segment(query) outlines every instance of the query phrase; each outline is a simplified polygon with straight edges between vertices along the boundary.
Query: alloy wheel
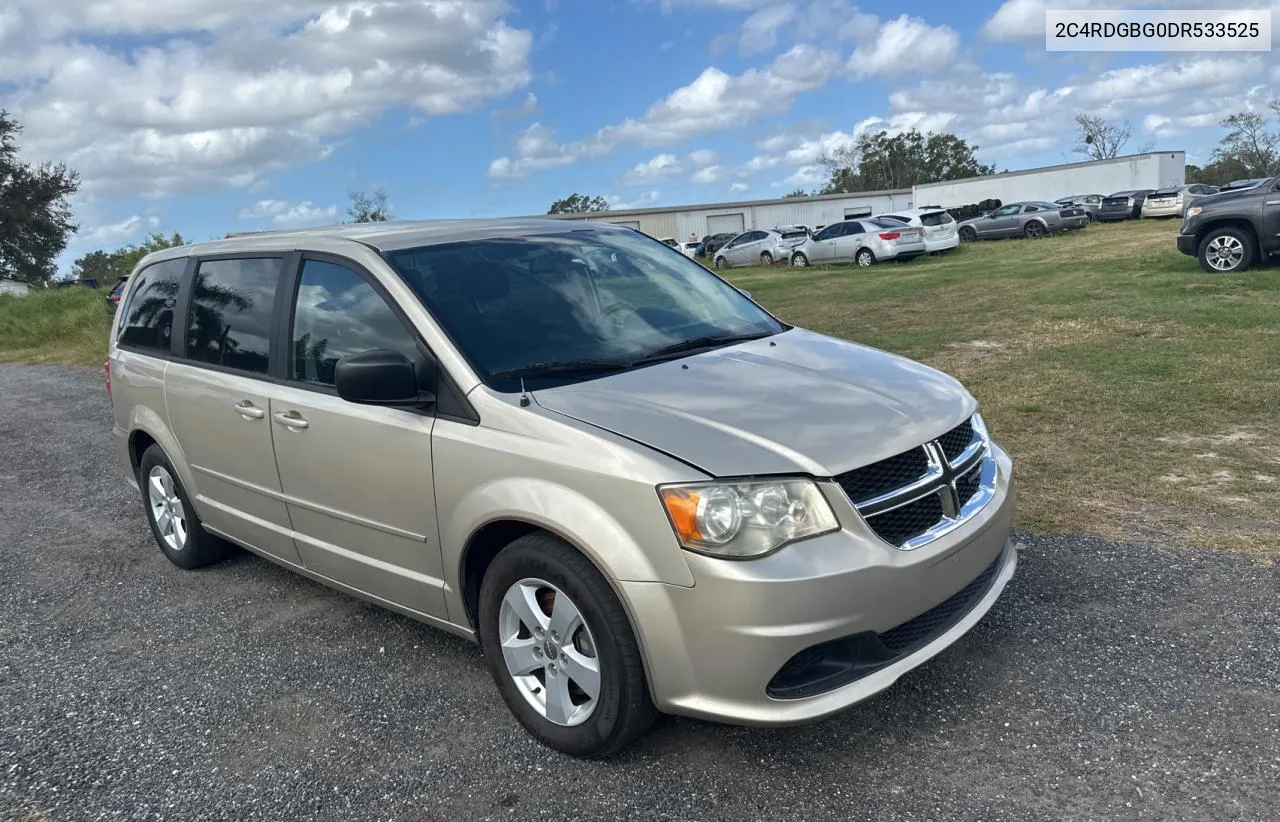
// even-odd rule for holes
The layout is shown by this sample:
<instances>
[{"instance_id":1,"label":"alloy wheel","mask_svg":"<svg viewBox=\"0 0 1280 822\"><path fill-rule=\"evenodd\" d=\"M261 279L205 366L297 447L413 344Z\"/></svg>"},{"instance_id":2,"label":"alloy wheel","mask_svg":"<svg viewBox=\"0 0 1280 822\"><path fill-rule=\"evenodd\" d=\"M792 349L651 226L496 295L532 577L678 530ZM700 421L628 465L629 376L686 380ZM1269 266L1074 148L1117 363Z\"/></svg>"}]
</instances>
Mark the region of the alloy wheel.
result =
<instances>
[{"instance_id":1,"label":"alloy wheel","mask_svg":"<svg viewBox=\"0 0 1280 822\"><path fill-rule=\"evenodd\" d=\"M147 482L148 499L157 530L165 544L175 552L182 551L186 546L188 534L186 513L181 499L176 490L176 484L167 469L157 464L150 470Z\"/></svg>"},{"instance_id":2,"label":"alloy wheel","mask_svg":"<svg viewBox=\"0 0 1280 822\"><path fill-rule=\"evenodd\" d=\"M1219 271L1231 271L1240 264L1245 252L1243 243L1236 237L1229 235L1222 235L1212 239L1209 243L1206 250L1206 258L1210 266Z\"/></svg>"},{"instance_id":3,"label":"alloy wheel","mask_svg":"<svg viewBox=\"0 0 1280 822\"><path fill-rule=\"evenodd\" d=\"M601 674L596 642L579 609L565 593L550 583L536 578L525 578L512 585L503 596L498 617L498 638L507 670L521 695L538 714L554 724L567 727L579 725L592 715L598 702L601 688Z\"/></svg>"}]
</instances>

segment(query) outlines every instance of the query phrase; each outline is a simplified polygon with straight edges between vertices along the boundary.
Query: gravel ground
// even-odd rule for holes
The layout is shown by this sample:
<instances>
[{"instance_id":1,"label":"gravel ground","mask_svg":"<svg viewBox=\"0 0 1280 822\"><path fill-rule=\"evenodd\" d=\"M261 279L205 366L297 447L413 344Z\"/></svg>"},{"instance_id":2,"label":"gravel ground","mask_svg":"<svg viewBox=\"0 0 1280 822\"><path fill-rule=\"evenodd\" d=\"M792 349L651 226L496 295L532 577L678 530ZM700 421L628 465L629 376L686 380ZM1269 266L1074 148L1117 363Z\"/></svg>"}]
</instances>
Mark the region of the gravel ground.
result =
<instances>
[{"instance_id":1,"label":"gravel ground","mask_svg":"<svg viewBox=\"0 0 1280 822\"><path fill-rule=\"evenodd\" d=\"M681 819L1275 819L1280 798L1280 572L1231 555L1109 543L1083 536L1024 537L1019 573L991 614L961 642L877 698L821 724L786 730L749 730L669 718L620 759L584 764L550 752L529 739L508 715L471 644L328 590L249 555L194 574L172 567L152 544L136 494L122 479L110 449L108 405L97 372L0 365L0 819Z\"/></svg>"}]
</instances>

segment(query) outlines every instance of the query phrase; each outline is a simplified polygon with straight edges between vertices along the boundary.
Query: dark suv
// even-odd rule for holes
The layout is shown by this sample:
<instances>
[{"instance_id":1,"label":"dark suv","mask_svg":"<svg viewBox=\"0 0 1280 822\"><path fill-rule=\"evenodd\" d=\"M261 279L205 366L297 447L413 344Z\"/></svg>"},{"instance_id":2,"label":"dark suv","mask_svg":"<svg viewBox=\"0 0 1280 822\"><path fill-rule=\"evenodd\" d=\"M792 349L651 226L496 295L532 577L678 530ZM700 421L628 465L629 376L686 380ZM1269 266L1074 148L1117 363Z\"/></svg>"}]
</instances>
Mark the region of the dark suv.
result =
<instances>
[{"instance_id":1,"label":"dark suv","mask_svg":"<svg viewBox=\"0 0 1280 822\"><path fill-rule=\"evenodd\" d=\"M1280 177L1273 177L1251 188L1227 192L1203 198L1187 210L1177 238L1177 248L1183 253L1197 257L1205 271L1212 273L1228 273L1244 271L1256 262L1261 262L1271 255L1280 254Z\"/></svg>"}]
</instances>

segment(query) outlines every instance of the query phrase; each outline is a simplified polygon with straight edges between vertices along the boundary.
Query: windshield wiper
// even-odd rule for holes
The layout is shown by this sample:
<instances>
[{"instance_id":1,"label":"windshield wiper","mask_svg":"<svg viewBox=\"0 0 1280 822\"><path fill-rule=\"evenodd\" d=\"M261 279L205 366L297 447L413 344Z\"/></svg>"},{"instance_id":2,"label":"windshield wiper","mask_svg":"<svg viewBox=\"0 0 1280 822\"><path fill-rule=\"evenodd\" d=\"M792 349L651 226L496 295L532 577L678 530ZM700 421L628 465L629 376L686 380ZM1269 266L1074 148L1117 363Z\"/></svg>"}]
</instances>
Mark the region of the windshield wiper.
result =
<instances>
[{"instance_id":1,"label":"windshield wiper","mask_svg":"<svg viewBox=\"0 0 1280 822\"><path fill-rule=\"evenodd\" d=\"M702 336L683 341L659 348L634 361L635 364L650 363L676 357L683 354L704 349L723 346L729 344L759 339L773 335L774 332L759 332L746 334L727 334Z\"/></svg>"},{"instance_id":2,"label":"windshield wiper","mask_svg":"<svg viewBox=\"0 0 1280 822\"><path fill-rule=\"evenodd\" d=\"M625 370L633 364L627 361L581 359L572 360L540 362L492 373L490 377L503 379L561 374L590 373Z\"/></svg>"}]
</instances>

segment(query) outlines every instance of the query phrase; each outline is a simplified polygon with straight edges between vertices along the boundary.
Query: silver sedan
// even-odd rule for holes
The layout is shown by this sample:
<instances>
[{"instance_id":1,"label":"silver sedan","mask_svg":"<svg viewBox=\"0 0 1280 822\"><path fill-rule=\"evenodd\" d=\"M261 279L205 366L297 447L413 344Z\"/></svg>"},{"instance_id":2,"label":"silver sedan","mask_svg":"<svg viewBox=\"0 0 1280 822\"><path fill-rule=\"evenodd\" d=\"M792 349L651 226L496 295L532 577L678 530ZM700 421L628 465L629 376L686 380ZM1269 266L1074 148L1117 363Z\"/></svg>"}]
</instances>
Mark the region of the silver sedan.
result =
<instances>
[{"instance_id":1,"label":"silver sedan","mask_svg":"<svg viewBox=\"0 0 1280 822\"><path fill-rule=\"evenodd\" d=\"M1083 207L1038 201L1007 204L985 215L960 222L959 233L961 242L968 242L980 239L994 239L1008 237L1020 237L1035 238L1066 230L1084 228L1089 220Z\"/></svg>"},{"instance_id":2,"label":"silver sedan","mask_svg":"<svg viewBox=\"0 0 1280 822\"><path fill-rule=\"evenodd\" d=\"M892 221L864 218L856 220L847 220L830 225L794 249L791 255L792 266L805 267L812 264L853 262L862 267L889 260L908 260L926 252L922 228L906 226Z\"/></svg>"}]
</instances>

